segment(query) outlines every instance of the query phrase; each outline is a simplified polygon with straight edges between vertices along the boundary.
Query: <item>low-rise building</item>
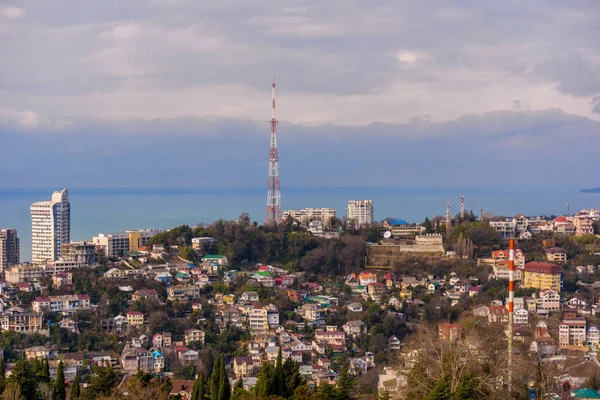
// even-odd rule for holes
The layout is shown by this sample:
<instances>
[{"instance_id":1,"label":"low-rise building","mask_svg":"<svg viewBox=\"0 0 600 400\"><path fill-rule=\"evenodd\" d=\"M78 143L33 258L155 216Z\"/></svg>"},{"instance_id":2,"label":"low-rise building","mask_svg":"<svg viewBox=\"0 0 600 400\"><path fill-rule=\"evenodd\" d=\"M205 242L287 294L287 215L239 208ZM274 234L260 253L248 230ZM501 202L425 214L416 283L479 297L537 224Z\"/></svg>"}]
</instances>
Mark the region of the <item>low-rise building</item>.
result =
<instances>
[{"instance_id":1,"label":"low-rise building","mask_svg":"<svg viewBox=\"0 0 600 400\"><path fill-rule=\"evenodd\" d=\"M18 307L13 307L6 310L0 318L2 330L8 330L25 333L34 333L42 330L43 318L43 314L31 312L27 312L23 309Z\"/></svg>"},{"instance_id":2,"label":"low-rise building","mask_svg":"<svg viewBox=\"0 0 600 400\"><path fill-rule=\"evenodd\" d=\"M240 356L234 358L233 366L233 370L235 375L238 379L243 377L252 376L256 371L255 364L252 357L246 356Z\"/></svg>"},{"instance_id":3,"label":"low-rise building","mask_svg":"<svg viewBox=\"0 0 600 400\"><path fill-rule=\"evenodd\" d=\"M142 312L136 311L128 311L126 315L128 325L134 327L138 326L142 326L144 323L144 315Z\"/></svg>"},{"instance_id":4,"label":"low-rise building","mask_svg":"<svg viewBox=\"0 0 600 400\"><path fill-rule=\"evenodd\" d=\"M93 266L96 262L96 246L92 242L82 241L77 242L63 243L61 246L62 251L61 256L62 260L73 262L77 263L83 266Z\"/></svg>"},{"instance_id":5,"label":"low-rise building","mask_svg":"<svg viewBox=\"0 0 600 400\"><path fill-rule=\"evenodd\" d=\"M159 299L159 295L156 289L142 289L135 291L132 295L132 301L138 301L142 299L144 299L154 301L158 301Z\"/></svg>"},{"instance_id":6,"label":"low-rise building","mask_svg":"<svg viewBox=\"0 0 600 400\"><path fill-rule=\"evenodd\" d=\"M201 330L197 329L189 329L184 332L185 345L188 346L192 343L200 343L203 347L205 343L205 332Z\"/></svg>"},{"instance_id":7,"label":"low-rise building","mask_svg":"<svg viewBox=\"0 0 600 400\"><path fill-rule=\"evenodd\" d=\"M67 272L63 273L59 273L53 276L52 278L53 286L56 288L73 285L72 284L72 273L70 272Z\"/></svg>"},{"instance_id":8,"label":"low-rise building","mask_svg":"<svg viewBox=\"0 0 600 400\"><path fill-rule=\"evenodd\" d=\"M45 347L41 346L34 346L36 347L32 347L25 349L25 355L27 360L34 360L38 359L40 360L44 360L49 358L50 351Z\"/></svg>"},{"instance_id":9,"label":"low-rise building","mask_svg":"<svg viewBox=\"0 0 600 400\"><path fill-rule=\"evenodd\" d=\"M553 247L551 248L545 249L546 256L548 261L559 264L563 264L566 263L567 259L567 252L565 249L557 247Z\"/></svg>"},{"instance_id":10,"label":"low-rise building","mask_svg":"<svg viewBox=\"0 0 600 400\"><path fill-rule=\"evenodd\" d=\"M187 301L191 300L196 299L200 296L200 289L198 286L190 285L178 285L170 287L167 291L168 295L168 300L173 301Z\"/></svg>"},{"instance_id":11,"label":"low-rise building","mask_svg":"<svg viewBox=\"0 0 600 400\"><path fill-rule=\"evenodd\" d=\"M559 324L559 344L562 346L579 346L586 345L587 321L583 318L564 320Z\"/></svg>"},{"instance_id":12,"label":"low-rise building","mask_svg":"<svg viewBox=\"0 0 600 400\"><path fill-rule=\"evenodd\" d=\"M66 295L42 297L36 297L32 303L32 310L35 312L41 312L45 310L52 312L60 312L66 315L70 315L81 310L86 310L91 308L90 300L90 296L86 294L81 294L79 295Z\"/></svg>"},{"instance_id":13,"label":"low-rise building","mask_svg":"<svg viewBox=\"0 0 600 400\"><path fill-rule=\"evenodd\" d=\"M550 289L548 290L541 291L537 297L535 297L535 302L536 308L549 311L558 311L560 308L560 304L561 298L559 292L555 290Z\"/></svg>"}]
</instances>

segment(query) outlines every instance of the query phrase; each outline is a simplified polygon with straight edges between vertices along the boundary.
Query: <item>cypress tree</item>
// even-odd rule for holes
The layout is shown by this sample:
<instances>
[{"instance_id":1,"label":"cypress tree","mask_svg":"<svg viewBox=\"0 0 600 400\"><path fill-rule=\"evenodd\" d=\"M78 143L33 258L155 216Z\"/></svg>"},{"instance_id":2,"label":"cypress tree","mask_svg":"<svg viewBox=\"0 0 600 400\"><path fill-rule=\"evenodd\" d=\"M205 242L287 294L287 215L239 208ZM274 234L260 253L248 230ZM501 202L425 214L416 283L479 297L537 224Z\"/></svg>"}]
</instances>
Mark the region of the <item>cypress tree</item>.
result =
<instances>
[{"instance_id":1,"label":"cypress tree","mask_svg":"<svg viewBox=\"0 0 600 400\"><path fill-rule=\"evenodd\" d=\"M65 381L63 361L59 361L56 378L52 394L52 400L66 400L66 390Z\"/></svg>"},{"instance_id":2,"label":"cypress tree","mask_svg":"<svg viewBox=\"0 0 600 400\"><path fill-rule=\"evenodd\" d=\"M48 358L45 358L42 362L42 366L43 370L42 371L42 375L44 382L50 382L51 376L50 378L49 362Z\"/></svg>"},{"instance_id":3,"label":"cypress tree","mask_svg":"<svg viewBox=\"0 0 600 400\"><path fill-rule=\"evenodd\" d=\"M217 359L214 364L212 373L210 379L210 396L211 400L217 400L218 396L218 392L220 384L220 379L221 381L220 374L221 371L220 366L220 359Z\"/></svg>"},{"instance_id":4,"label":"cypress tree","mask_svg":"<svg viewBox=\"0 0 600 400\"><path fill-rule=\"evenodd\" d=\"M80 380L78 376L75 376L75 377L71 385L71 390L69 398L69 400L76 400L79 398L80 394Z\"/></svg>"},{"instance_id":5,"label":"cypress tree","mask_svg":"<svg viewBox=\"0 0 600 400\"><path fill-rule=\"evenodd\" d=\"M224 357L222 354L219 362L220 366L220 371L219 375L220 379L219 384L218 400L229 400L231 396L231 388L227 373L225 369L225 362Z\"/></svg>"},{"instance_id":6,"label":"cypress tree","mask_svg":"<svg viewBox=\"0 0 600 400\"><path fill-rule=\"evenodd\" d=\"M3 392L6 386L6 374L4 362L3 358L0 358L0 392Z\"/></svg>"},{"instance_id":7,"label":"cypress tree","mask_svg":"<svg viewBox=\"0 0 600 400\"><path fill-rule=\"evenodd\" d=\"M279 347L274 376L274 395L281 396L281 397L285 396L285 380L283 368L282 351L281 347Z\"/></svg>"},{"instance_id":8,"label":"cypress tree","mask_svg":"<svg viewBox=\"0 0 600 400\"><path fill-rule=\"evenodd\" d=\"M191 398L191 400L204 400L204 398L206 394L206 385L204 376L204 372L201 372L200 376L194 381Z\"/></svg>"},{"instance_id":9,"label":"cypress tree","mask_svg":"<svg viewBox=\"0 0 600 400\"><path fill-rule=\"evenodd\" d=\"M353 385L353 380L349 373L347 366L344 366L338 382L337 392L337 396L336 396L338 400L344 400L349 398Z\"/></svg>"}]
</instances>

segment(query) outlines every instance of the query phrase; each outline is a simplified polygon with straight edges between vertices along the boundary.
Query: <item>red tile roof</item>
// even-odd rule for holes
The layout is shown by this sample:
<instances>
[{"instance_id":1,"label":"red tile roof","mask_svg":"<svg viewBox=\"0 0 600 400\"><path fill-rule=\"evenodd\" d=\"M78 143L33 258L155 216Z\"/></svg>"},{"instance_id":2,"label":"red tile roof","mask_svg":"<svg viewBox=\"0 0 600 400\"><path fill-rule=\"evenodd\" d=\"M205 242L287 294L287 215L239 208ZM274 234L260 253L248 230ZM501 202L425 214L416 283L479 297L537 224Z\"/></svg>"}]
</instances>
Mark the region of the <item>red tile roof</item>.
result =
<instances>
[{"instance_id":1,"label":"red tile roof","mask_svg":"<svg viewBox=\"0 0 600 400\"><path fill-rule=\"evenodd\" d=\"M558 265L552 263L538 262L533 261L525 264L524 270L527 272L539 273L550 274L556 275L561 273L561 267Z\"/></svg>"}]
</instances>

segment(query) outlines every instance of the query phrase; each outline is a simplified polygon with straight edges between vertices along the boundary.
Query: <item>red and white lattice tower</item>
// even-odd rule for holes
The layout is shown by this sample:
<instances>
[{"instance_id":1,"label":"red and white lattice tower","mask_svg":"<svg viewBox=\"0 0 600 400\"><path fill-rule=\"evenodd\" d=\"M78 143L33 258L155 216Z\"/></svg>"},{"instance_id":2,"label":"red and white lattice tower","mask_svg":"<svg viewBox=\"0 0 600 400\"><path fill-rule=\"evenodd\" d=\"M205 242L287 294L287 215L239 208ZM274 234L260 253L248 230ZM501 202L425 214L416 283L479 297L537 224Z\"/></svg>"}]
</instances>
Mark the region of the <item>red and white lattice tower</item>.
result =
<instances>
[{"instance_id":1,"label":"red and white lattice tower","mask_svg":"<svg viewBox=\"0 0 600 400\"><path fill-rule=\"evenodd\" d=\"M272 117L271 121L270 148L268 188L266 211L266 224L280 223L282 219L279 168L277 134L276 127L278 122L275 115L275 101L276 85L273 79L272 88Z\"/></svg>"},{"instance_id":2,"label":"red and white lattice tower","mask_svg":"<svg viewBox=\"0 0 600 400\"><path fill-rule=\"evenodd\" d=\"M509 294L508 309L509 315L508 338L508 385L509 393L512 389L513 361L513 345L514 323L514 287L515 265L514 256L515 258L515 240L510 238L509 247Z\"/></svg>"}]
</instances>

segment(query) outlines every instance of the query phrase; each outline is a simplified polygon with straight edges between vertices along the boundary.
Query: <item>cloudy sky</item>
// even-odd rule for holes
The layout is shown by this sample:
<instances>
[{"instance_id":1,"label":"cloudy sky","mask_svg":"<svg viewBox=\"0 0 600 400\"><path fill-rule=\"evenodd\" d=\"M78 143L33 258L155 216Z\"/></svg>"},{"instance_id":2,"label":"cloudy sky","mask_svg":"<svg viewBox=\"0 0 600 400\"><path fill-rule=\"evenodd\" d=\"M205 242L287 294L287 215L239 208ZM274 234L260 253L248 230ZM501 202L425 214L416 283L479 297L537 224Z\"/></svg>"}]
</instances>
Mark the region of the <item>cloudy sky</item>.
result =
<instances>
[{"instance_id":1,"label":"cloudy sky","mask_svg":"<svg viewBox=\"0 0 600 400\"><path fill-rule=\"evenodd\" d=\"M518 183L600 185L592 160L597 159L600 134L600 4L595 0L418 1L310 0L104 0L0 0L0 187L67 185L265 185L271 79L276 73L283 182L293 185L406 184L452 184L455 180L477 185L490 179L506 184ZM149 176L147 167L157 159L166 161ZM125 167L138 173L121 174Z\"/></svg>"}]
</instances>

